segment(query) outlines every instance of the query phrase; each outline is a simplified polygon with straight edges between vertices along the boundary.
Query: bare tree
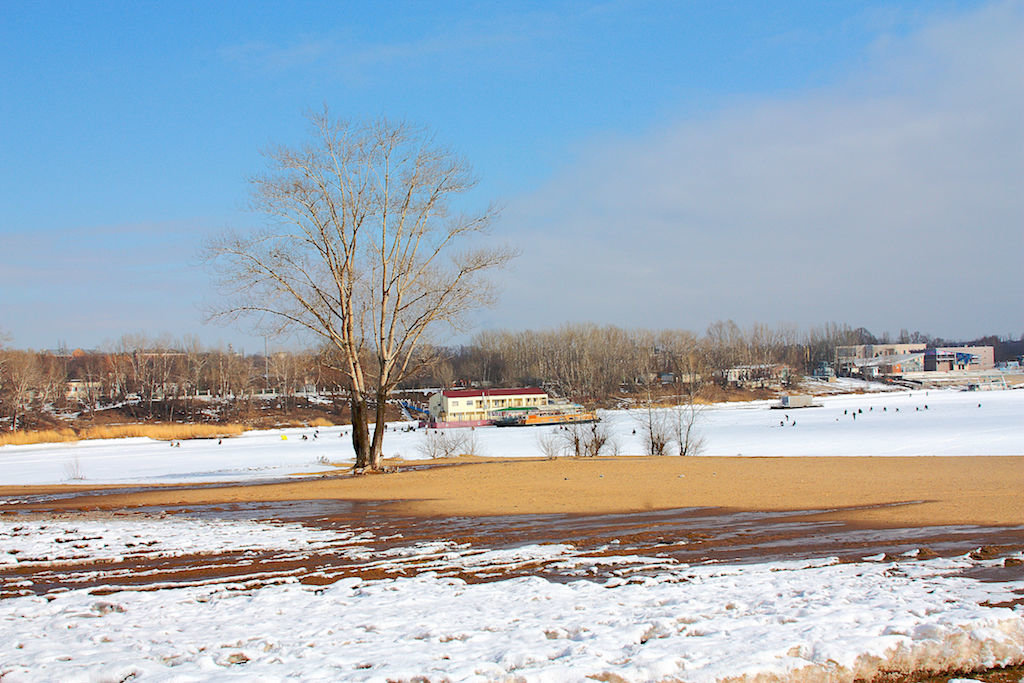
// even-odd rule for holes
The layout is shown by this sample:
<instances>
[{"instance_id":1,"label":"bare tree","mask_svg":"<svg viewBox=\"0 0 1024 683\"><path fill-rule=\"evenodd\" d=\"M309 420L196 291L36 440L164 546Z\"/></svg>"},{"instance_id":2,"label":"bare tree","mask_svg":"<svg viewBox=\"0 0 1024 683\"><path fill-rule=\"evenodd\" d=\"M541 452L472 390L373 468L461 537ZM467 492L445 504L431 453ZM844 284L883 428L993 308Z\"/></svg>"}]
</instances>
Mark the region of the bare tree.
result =
<instances>
[{"instance_id":1,"label":"bare tree","mask_svg":"<svg viewBox=\"0 0 1024 683\"><path fill-rule=\"evenodd\" d=\"M67 382L67 372L65 360L48 353L41 353L36 357L39 369L39 383L38 388L40 404L52 412L56 409L66 404Z\"/></svg>"},{"instance_id":2,"label":"bare tree","mask_svg":"<svg viewBox=\"0 0 1024 683\"><path fill-rule=\"evenodd\" d=\"M40 370L37 356L33 352L25 351L6 352L3 366L4 376L0 383L3 388L6 401L6 411L11 419L11 431L15 431L23 425L24 417L30 408L40 382Z\"/></svg>"},{"instance_id":3,"label":"bare tree","mask_svg":"<svg viewBox=\"0 0 1024 683\"><path fill-rule=\"evenodd\" d=\"M586 455L586 434L581 424L575 423L562 426L560 433L563 445L563 450L568 456L575 457L581 457Z\"/></svg>"},{"instance_id":4,"label":"bare tree","mask_svg":"<svg viewBox=\"0 0 1024 683\"><path fill-rule=\"evenodd\" d=\"M387 398L399 381L420 369L416 350L439 323L459 324L466 312L492 301L492 292L483 275L514 257L511 250L474 244L473 238L486 230L497 212L492 207L471 216L454 212L451 201L476 185L466 161L439 145L424 130L382 119L363 124L335 121L326 110L311 116L313 142L296 149L278 147L266 153L270 171L252 179L253 208L271 219L266 229L248 235L228 234L209 244L207 255L218 271L230 302L216 316L252 315L268 333L294 327L312 333L334 349L338 368L346 378L352 417L356 468L380 469ZM377 428L369 432L371 406Z\"/></svg>"},{"instance_id":5,"label":"bare tree","mask_svg":"<svg viewBox=\"0 0 1024 683\"><path fill-rule=\"evenodd\" d=\"M749 362L748 355L748 348L742 330L730 319L729 321L717 321L711 324L706 331L705 338L709 351L707 361L711 371L718 374L720 382L724 385L726 374L729 368Z\"/></svg>"},{"instance_id":6,"label":"bare tree","mask_svg":"<svg viewBox=\"0 0 1024 683\"><path fill-rule=\"evenodd\" d=\"M81 381L77 397L79 404L87 413L91 419L95 420L95 413L99 405L100 400L103 395L103 381L104 377L103 368L103 357L96 354L87 354L76 363L78 377Z\"/></svg>"},{"instance_id":7,"label":"bare tree","mask_svg":"<svg viewBox=\"0 0 1024 683\"><path fill-rule=\"evenodd\" d=\"M597 457L613 446L610 435L604 425L599 422L589 423L585 439L585 454L590 457Z\"/></svg>"},{"instance_id":8,"label":"bare tree","mask_svg":"<svg viewBox=\"0 0 1024 683\"><path fill-rule=\"evenodd\" d=\"M436 363L434 368L433 373L442 388L449 388L453 383L455 378L453 366L447 359L443 359Z\"/></svg>"},{"instance_id":9,"label":"bare tree","mask_svg":"<svg viewBox=\"0 0 1024 683\"><path fill-rule=\"evenodd\" d=\"M186 408L191 420L195 420L195 400L201 390L205 369L210 360L210 354L204 351L198 339L192 336L186 336L183 341L182 347L184 355L184 362L179 366L180 374L176 381L182 387Z\"/></svg>"},{"instance_id":10,"label":"bare tree","mask_svg":"<svg viewBox=\"0 0 1024 683\"><path fill-rule=\"evenodd\" d=\"M427 429L423 432L421 441L418 447L419 452L429 458L448 458L463 455L480 455L480 445L475 430L458 429L440 430Z\"/></svg>"},{"instance_id":11,"label":"bare tree","mask_svg":"<svg viewBox=\"0 0 1024 683\"><path fill-rule=\"evenodd\" d=\"M665 410L655 407L649 399L645 408L638 418L647 455L666 455L673 436L673 427L668 414Z\"/></svg>"},{"instance_id":12,"label":"bare tree","mask_svg":"<svg viewBox=\"0 0 1024 683\"><path fill-rule=\"evenodd\" d=\"M5 371L8 361L8 354L4 348L9 338L1 329L0 332L0 414L3 414L4 408L4 400L8 387L8 379Z\"/></svg>"},{"instance_id":13,"label":"bare tree","mask_svg":"<svg viewBox=\"0 0 1024 683\"><path fill-rule=\"evenodd\" d=\"M305 377L307 359L293 352L279 352L271 354L269 361L270 372L284 411L287 415L295 403L295 395Z\"/></svg>"},{"instance_id":14,"label":"bare tree","mask_svg":"<svg viewBox=\"0 0 1024 683\"><path fill-rule=\"evenodd\" d=\"M669 334L663 343L680 392L676 399L676 404L669 411L667 421L669 425L680 455L695 455L703 449L704 439L699 433L697 424L703 410L701 398L706 383L708 350L706 344L699 341L691 332L674 332Z\"/></svg>"},{"instance_id":15,"label":"bare tree","mask_svg":"<svg viewBox=\"0 0 1024 683\"><path fill-rule=\"evenodd\" d=\"M646 395L642 411L635 415L635 419L639 426L647 455L666 455L673 436L672 424L668 413L659 404L652 391L651 382L647 381L645 389Z\"/></svg>"},{"instance_id":16,"label":"bare tree","mask_svg":"<svg viewBox=\"0 0 1024 683\"><path fill-rule=\"evenodd\" d=\"M595 457L601 454L613 445L605 427L599 423L587 423L577 422L563 425L557 433L560 437L563 452L567 455L573 457Z\"/></svg>"},{"instance_id":17,"label":"bare tree","mask_svg":"<svg viewBox=\"0 0 1024 683\"><path fill-rule=\"evenodd\" d=\"M560 436L560 432L552 429L543 428L537 434L537 445L541 452L547 460L552 460L559 456L562 446Z\"/></svg>"},{"instance_id":18,"label":"bare tree","mask_svg":"<svg viewBox=\"0 0 1024 683\"><path fill-rule=\"evenodd\" d=\"M128 400L129 393L134 390L131 386L131 368L129 344L124 336L117 344L110 345L105 354L105 363L110 384L110 396L112 400L124 402Z\"/></svg>"},{"instance_id":19,"label":"bare tree","mask_svg":"<svg viewBox=\"0 0 1024 683\"><path fill-rule=\"evenodd\" d=\"M684 402L671 407L670 423L680 456L698 455L703 449L705 444L704 438L700 433L698 423L703 410L703 406L695 402L693 395L684 395Z\"/></svg>"}]
</instances>

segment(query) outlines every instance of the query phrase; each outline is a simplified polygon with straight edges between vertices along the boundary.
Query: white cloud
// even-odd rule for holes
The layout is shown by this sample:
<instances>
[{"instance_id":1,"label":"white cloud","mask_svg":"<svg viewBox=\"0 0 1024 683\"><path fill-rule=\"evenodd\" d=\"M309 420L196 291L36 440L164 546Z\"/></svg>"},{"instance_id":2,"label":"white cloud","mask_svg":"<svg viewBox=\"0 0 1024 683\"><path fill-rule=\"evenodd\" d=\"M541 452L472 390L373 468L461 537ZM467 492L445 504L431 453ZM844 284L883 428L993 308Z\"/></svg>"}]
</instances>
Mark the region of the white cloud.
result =
<instances>
[{"instance_id":1,"label":"white cloud","mask_svg":"<svg viewBox=\"0 0 1024 683\"><path fill-rule=\"evenodd\" d=\"M399 27L382 35L377 27L356 22L344 24L339 28L305 34L275 42L256 41L223 45L217 50L221 60L250 72L277 75L323 70L342 81L364 85L379 85L394 79L392 70L399 67L404 71L422 69L432 72L433 76L482 63L512 67L523 58L517 53L517 60L505 59L504 51L550 35L561 19L557 14L545 11L499 12L494 16L470 16L442 19L441 15L413 25L413 29L404 31Z\"/></svg>"},{"instance_id":2,"label":"white cloud","mask_svg":"<svg viewBox=\"0 0 1024 683\"><path fill-rule=\"evenodd\" d=\"M503 222L521 238L524 254L509 280L500 318L507 327L550 325L569 319L658 327L684 326L699 329L715 319L813 324L834 319L883 331L906 327L949 336L1005 332L1023 325L1024 291L1019 274L1024 245L1024 33L1024 2L1005 2L970 13L934 19L907 37L880 37L858 71L835 85L783 99L743 101L700 120L684 120L636 139L596 140L541 191L512 203Z\"/></svg>"}]
</instances>

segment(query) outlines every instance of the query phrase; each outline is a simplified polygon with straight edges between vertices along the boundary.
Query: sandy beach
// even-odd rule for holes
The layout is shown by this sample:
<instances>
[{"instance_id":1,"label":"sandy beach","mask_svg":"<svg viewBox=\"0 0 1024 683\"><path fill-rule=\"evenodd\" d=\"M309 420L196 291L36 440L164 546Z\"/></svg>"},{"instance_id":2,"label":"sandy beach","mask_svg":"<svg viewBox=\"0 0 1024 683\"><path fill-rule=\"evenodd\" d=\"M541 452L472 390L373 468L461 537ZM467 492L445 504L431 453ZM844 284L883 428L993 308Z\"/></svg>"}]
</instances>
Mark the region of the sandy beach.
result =
<instances>
[{"instance_id":1,"label":"sandy beach","mask_svg":"<svg viewBox=\"0 0 1024 683\"><path fill-rule=\"evenodd\" d=\"M113 509L160 505L193 505L265 501L341 499L387 501L394 512L419 516L480 515L510 515L536 513L602 514L698 507L767 511L793 510L818 511L828 518L886 526L920 526L953 524L1016 525L1024 523L1024 457L717 458L633 457L552 460L461 458L420 463L390 463L397 472L350 477L341 467L319 477L284 483L193 488L151 488L147 490L80 497L31 505L38 509ZM53 487L4 487L0 496L53 491ZM72 487L57 487L66 493Z\"/></svg>"},{"instance_id":2,"label":"sandy beach","mask_svg":"<svg viewBox=\"0 0 1024 683\"><path fill-rule=\"evenodd\" d=\"M648 656L708 681L736 675L738 660L768 652L808 680L945 681L961 673L990 682L1019 679L1019 651L990 627L993 614L1017 643L1019 592L1024 514L1024 456L978 457L745 457L479 458L389 462L390 473L353 476L342 466L292 481L258 484L1 487L8 555L0 601L19 611L17 645L6 654L29 670L57 652L76 652L68 667L142 666L196 670L202 652L228 653L211 666L244 666L251 672L276 670L280 657L327 649L340 676L397 661L414 673L468 661L487 664L487 679L501 680L510 665L502 658L512 642L524 653L542 652L569 680L613 670L634 674L607 680L679 680L675 673L644 669ZM57 618L61 634L102 627L89 638L102 641L114 623L120 632L96 662L70 645L29 638ZM363 642L319 637L324 632L364 633L386 654L369 662ZM892 642L889 626L902 623L901 649L864 657L870 643ZM585 639L566 650L562 642L581 614L586 621ZM845 669L799 644L846 654ZM645 643L645 635L659 619L679 626ZM965 627L978 634L977 646L958 651ZM836 621L835 606L858 615L856 622ZM381 614L395 614L394 627L380 631ZM636 654L606 662L607 648ZM297 658L294 666L307 675L313 665ZM509 604L526 606L509 621ZM454 659L450 649L476 648ZM424 640L422 623L438 633ZM960 619L947 627L944 613Z\"/></svg>"}]
</instances>

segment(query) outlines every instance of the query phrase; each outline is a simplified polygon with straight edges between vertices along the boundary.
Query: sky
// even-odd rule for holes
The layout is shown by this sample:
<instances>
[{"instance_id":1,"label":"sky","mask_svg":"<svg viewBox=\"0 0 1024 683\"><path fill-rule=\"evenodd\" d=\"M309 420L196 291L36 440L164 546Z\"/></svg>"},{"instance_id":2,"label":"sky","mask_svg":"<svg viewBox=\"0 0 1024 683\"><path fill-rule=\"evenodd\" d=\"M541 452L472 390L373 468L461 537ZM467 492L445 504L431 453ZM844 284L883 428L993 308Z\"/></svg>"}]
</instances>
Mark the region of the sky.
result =
<instances>
[{"instance_id":1,"label":"sky","mask_svg":"<svg viewBox=\"0 0 1024 683\"><path fill-rule=\"evenodd\" d=\"M199 339L206 345L261 351L265 342L249 325L204 323L204 311L219 301L199 256L204 241L224 231L259 228L262 218L248 211L248 177L264 169L263 148L305 141L306 113L326 105L338 116L359 120L383 115L424 125L471 162L481 181L465 202L504 207L493 237L521 251L513 265L496 278L504 295L453 340L483 329L535 329L586 321L630 327L704 329L717 319L808 327L834 321L896 334L903 327L949 338L1024 334L1024 9L1024 0L988 2L622 2L421 3L417 2L2 3L0 11L0 330L12 348L104 347L126 334Z\"/></svg>"}]
</instances>

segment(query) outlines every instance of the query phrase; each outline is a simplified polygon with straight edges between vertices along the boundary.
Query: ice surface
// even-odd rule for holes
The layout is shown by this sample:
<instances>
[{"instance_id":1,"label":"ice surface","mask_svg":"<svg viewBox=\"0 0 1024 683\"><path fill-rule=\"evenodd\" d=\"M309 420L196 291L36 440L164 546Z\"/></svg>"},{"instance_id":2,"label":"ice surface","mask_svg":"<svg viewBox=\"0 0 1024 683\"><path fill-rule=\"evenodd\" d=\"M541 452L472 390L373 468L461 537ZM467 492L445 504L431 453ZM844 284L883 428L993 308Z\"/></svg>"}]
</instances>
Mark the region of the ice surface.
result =
<instances>
[{"instance_id":1,"label":"ice surface","mask_svg":"<svg viewBox=\"0 0 1024 683\"><path fill-rule=\"evenodd\" d=\"M698 428L706 443L705 456L916 456L1024 455L1024 390L973 392L935 390L821 397L822 408L771 410L769 401L722 404L705 407L698 419ZM223 440L183 440L180 449L163 442L139 438L41 445L0 447L0 484L17 485L79 483L69 478L78 471L87 483L185 483L276 478L328 469L321 460L348 464L354 460L348 427L320 428L316 439L312 428L258 431ZM542 457L537 437L550 427L510 428L485 427L474 430L481 456ZM643 454L639 411L601 411L602 424L611 432L615 452L626 456ZM423 431L402 431L412 423L391 423L384 444L384 456L414 460L422 458Z\"/></svg>"}]
</instances>

